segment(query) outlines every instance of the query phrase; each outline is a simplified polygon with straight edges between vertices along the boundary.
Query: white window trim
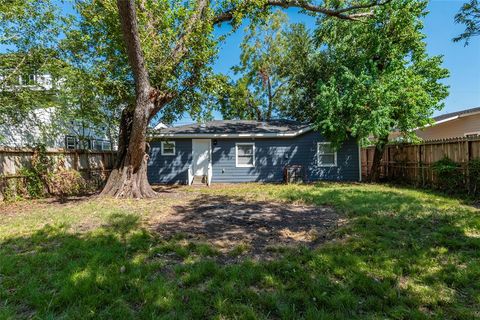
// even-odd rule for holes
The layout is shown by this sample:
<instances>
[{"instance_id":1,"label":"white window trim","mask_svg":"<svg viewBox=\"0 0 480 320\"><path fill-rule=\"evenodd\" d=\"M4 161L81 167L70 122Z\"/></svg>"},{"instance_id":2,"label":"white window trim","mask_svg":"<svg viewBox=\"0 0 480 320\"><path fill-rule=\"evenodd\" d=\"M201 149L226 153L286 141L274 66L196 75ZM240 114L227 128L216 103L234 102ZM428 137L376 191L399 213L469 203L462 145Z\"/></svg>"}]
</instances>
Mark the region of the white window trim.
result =
<instances>
[{"instance_id":1,"label":"white window trim","mask_svg":"<svg viewBox=\"0 0 480 320\"><path fill-rule=\"evenodd\" d=\"M317 163L319 167L336 167L337 165L337 154L336 150L333 154L334 156L334 163L332 164L324 164L320 163L320 155L326 155L324 154L320 154L319 151L319 146L322 145L331 145L331 142L318 142L317 145ZM329 154L331 153L326 153Z\"/></svg>"},{"instance_id":2,"label":"white window trim","mask_svg":"<svg viewBox=\"0 0 480 320\"><path fill-rule=\"evenodd\" d=\"M174 156L176 153L176 148L175 141L162 141L161 144L161 155L164 156ZM165 152L164 147L166 143L173 145L173 153L167 153Z\"/></svg>"},{"instance_id":3,"label":"white window trim","mask_svg":"<svg viewBox=\"0 0 480 320\"><path fill-rule=\"evenodd\" d=\"M65 139L65 148L68 150L73 150L77 149L77 141L76 137L72 136L66 136ZM73 148L69 148L70 143L73 144Z\"/></svg>"},{"instance_id":4,"label":"white window trim","mask_svg":"<svg viewBox=\"0 0 480 320\"><path fill-rule=\"evenodd\" d=\"M480 131L475 131L477 132L468 132L464 133L464 137L466 137L470 135L480 135Z\"/></svg>"},{"instance_id":5,"label":"white window trim","mask_svg":"<svg viewBox=\"0 0 480 320\"><path fill-rule=\"evenodd\" d=\"M255 167L255 143L236 143L235 148L236 167ZM252 165L246 164L239 164L238 161L238 146L253 146L253 153L252 155L253 159L253 163Z\"/></svg>"}]
</instances>

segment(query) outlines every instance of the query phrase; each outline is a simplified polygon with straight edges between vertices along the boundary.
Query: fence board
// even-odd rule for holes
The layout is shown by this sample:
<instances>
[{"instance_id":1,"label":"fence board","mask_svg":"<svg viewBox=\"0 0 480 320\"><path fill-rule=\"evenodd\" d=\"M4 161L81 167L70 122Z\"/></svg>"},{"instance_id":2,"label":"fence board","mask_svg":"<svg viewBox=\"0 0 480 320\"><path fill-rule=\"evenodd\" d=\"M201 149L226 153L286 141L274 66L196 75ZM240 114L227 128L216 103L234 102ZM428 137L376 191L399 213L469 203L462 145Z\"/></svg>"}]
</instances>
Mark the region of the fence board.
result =
<instances>
[{"instance_id":1,"label":"fence board","mask_svg":"<svg viewBox=\"0 0 480 320\"><path fill-rule=\"evenodd\" d=\"M468 183L468 170L467 165L469 160L476 159L480 159L480 137L470 137L466 138L460 138L426 141L420 144L392 144L387 146L381 163L380 178L386 180L401 180L405 182L423 186L435 184L435 176L431 165L447 156L461 166L459 174L463 174L466 178L465 183ZM370 173L374 155L375 147L369 147L367 148L362 148L362 176L365 180Z\"/></svg>"},{"instance_id":2,"label":"fence board","mask_svg":"<svg viewBox=\"0 0 480 320\"><path fill-rule=\"evenodd\" d=\"M71 169L76 170L92 185L97 185L102 183L113 167L116 153L111 151L74 150L49 150L45 153L52 159L55 160L57 168ZM34 155L34 150L28 149L0 148L0 202L3 198L3 195L8 185L12 185L25 184L25 178L20 171L23 168L27 168L31 167L32 156Z\"/></svg>"}]
</instances>

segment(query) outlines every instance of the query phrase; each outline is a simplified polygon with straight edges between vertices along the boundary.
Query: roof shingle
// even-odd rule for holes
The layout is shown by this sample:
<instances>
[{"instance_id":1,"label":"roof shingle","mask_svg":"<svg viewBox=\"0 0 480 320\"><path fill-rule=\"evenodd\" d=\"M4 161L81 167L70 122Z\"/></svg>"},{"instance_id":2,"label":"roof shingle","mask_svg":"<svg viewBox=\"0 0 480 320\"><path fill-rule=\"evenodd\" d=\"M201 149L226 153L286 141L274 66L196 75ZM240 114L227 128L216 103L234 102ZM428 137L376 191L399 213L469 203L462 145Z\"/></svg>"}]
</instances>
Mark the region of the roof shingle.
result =
<instances>
[{"instance_id":1,"label":"roof shingle","mask_svg":"<svg viewBox=\"0 0 480 320\"><path fill-rule=\"evenodd\" d=\"M192 124L162 129L156 132L163 134L177 134L181 135L190 134L267 134L294 134L300 130L308 128L308 124L298 122L289 120L274 120L266 121L244 120L217 120L199 124Z\"/></svg>"}]
</instances>

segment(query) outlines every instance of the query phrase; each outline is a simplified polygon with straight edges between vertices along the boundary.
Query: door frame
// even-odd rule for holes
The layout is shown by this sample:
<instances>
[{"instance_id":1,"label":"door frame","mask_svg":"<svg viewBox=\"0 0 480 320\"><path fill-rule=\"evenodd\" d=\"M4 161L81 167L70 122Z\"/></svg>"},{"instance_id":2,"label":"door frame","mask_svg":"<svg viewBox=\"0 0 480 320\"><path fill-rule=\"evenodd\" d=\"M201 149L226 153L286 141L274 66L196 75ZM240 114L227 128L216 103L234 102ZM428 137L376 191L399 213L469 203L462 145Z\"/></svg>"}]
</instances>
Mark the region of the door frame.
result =
<instances>
[{"instance_id":1,"label":"door frame","mask_svg":"<svg viewBox=\"0 0 480 320\"><path fill-rule=\"evenodd\" d=\"M195 155L194 145L195 141L204 141L202 142L208 141L208 153L209 161L206 170L206 174L204 175L208 175L209 167L210 166L212 165L212 144L211 139L192 139L192 168L193 176L197 175L196 174L196 170Z\"/></svg>"}]
</instances>

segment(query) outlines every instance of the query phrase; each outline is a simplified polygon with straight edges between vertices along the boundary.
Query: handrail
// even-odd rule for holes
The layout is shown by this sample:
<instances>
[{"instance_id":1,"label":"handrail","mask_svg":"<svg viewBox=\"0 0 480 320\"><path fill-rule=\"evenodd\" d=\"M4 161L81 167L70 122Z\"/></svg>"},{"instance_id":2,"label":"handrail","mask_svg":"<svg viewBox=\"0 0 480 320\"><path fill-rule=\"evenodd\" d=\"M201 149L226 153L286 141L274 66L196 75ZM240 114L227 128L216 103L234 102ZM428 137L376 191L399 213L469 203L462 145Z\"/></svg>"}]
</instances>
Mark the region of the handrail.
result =
<instances>
[{"instance_id":1,"label":"handrail","mask_svg":"<svg viewBox=\"0 0 480 320\"><path fill-rule=\"evenodd\" d=\"M213 173L212 167L211 163L208 164L207 179L207 186L210 186L211 185L211 181Z\"/></svg>"},{"instance_id":2,"label":"handrail","mask_svg":"<svg viewBox=\"0 0 480 320\"><path fill-rule=\"evenodd\" d=\"M189 187L193 182L194 177L193 172L192 165L191 164L188 168L188 182L187 180Z\"/></svg>"}]
</instances>

